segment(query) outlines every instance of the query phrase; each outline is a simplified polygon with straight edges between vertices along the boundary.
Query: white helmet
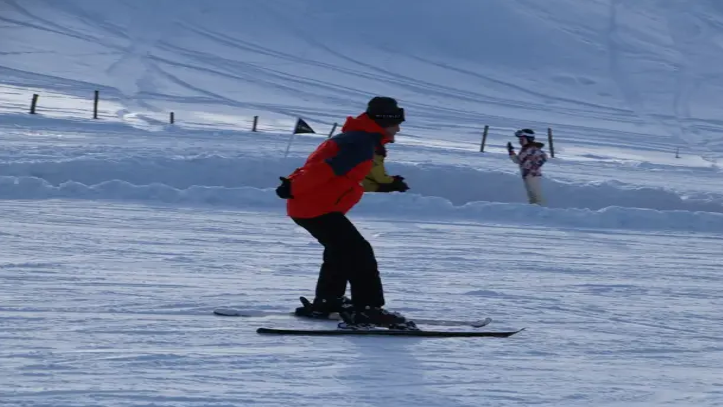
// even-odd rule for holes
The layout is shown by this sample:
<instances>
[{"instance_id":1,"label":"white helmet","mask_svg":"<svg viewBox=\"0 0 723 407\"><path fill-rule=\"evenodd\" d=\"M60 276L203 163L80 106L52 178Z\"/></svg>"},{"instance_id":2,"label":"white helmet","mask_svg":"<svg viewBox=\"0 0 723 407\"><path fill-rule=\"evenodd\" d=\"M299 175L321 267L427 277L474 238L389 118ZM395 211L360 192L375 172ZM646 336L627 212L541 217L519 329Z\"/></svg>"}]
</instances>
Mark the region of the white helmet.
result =
<instances>
[{"instance_id":1,"label":"white helmet","mask_svg":"<svg viewBox=\"0 0 723 407\"><path fill-rule=\"evenodd\" d=\"M522 129L515 131L514 135L519 138L523 137L527 139L527 141L534 141L535 139L535 134L533 130L531 129Z\"/></svg>"}]
</instances>

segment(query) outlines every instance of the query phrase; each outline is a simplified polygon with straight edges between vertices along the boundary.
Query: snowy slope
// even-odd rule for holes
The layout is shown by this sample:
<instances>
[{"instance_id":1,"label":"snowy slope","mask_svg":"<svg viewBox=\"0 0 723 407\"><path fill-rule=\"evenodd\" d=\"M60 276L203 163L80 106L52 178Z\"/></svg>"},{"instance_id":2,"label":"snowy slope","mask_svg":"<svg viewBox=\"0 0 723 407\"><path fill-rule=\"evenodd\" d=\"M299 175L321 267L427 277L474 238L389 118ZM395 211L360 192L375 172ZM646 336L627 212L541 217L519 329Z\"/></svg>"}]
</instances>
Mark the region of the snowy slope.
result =
<instances>
[{"instance_id":1,"label":"snowy slope","mask_svg":"<svg viewBox=\"0 0 723 407\"><path fill-rule=\"evenodd\" d=\"M409 132L459 141L477 141L481 127L552 126L560 131L561 147L571 144L662 150L672 153L677 146L712 159L723 153L720 134L721 107L712 102L723 88L723 78L717 69L721 36L720 6L713 0L688 3L645 0L636 2L553 0L543 3L530 0L454 1L371 1L351 4L333 1L263 0L220 0L204 6L193 0L158 0L141 6L131 1L70 0L61 3L50 0L2 0L2 83L30 85L86 98L98 87L114 104L106 104L107 115L126 117L134 113L165 121L168 110L182 110L183 121L207 121L220 115L233 123L258 113L269 119L294 119L298 114L329 125L358 109L371 94L393 94L409 109Z\"/></svg>"},{"instance_id":2,"label":"snowy slope","mask_svg":"<svg viewBox=\"0 0 723 407\"><path fill-rule=\"evenodd\" d=\"M295 230L277 212L215 211L169 206L61 201L21 201L4 203L0 215L5 250L0 267L3 294L0 309L0 405L15 406L319 406L552 406L717 406L721 402L720 284L719 263L721 236L556 230L550 228L516 229L440 221L393 222L355 217L361 230L375 245L383 268L390 307L418 317L466 319L473 315L493 315L491 330L529 328L510 339L404 339L278 338L258 336L254 331L259 326L320 327L334 324L297 322L287 318L242 320L214 317L210 311L219 304L255 310L286 311L298 305L293 294L310 293L320 251L307 235ZM522 256L513 246L526 248Z\"/></svg>"},{"instance_id":3,"label":"snowy slope","mask_svg":"<svg viewBox=\"0 0 723 407\"><path fill-rule=\"evenodd\" d=\"M717 406L723 403L721 360L723 193L720 53L723 36L723 7L716 1L424 0L346 2L327 0L153 0L0 0L0 244L0 405L17 406L391 406ZM389 147L388 171L405 176L411 188L406 194L367 194L350 215L377 252L390 308L418 318L495 319L489 330L528 327L521 335L503 340L308 339L259 337L258 326L327 326L284 318L241 320L212 317L215 306L235 306L254 311L289 311L300 294L311 297L321 252L319 245L284 216L284 203L273 194L279 177L295 169L337 123L362 111L369 97L379 94L397 97L409 116L397 143ZM554 131L556 157L545 164L543 186L550 201L548 207L527 206L518 170L508 159L504 146L518 127ZM320 134L297 135L285 157L290 130L301 116ZM93 90L101 91L100 120L91 120ZM40 94L37 116L26 114L32 93ZM483 126L492 126L484 154L478 151ZM259 132L249 132L255 115L260 116ZM167 124L171 110L178 122Z\"/></svg>"}]
</instances>

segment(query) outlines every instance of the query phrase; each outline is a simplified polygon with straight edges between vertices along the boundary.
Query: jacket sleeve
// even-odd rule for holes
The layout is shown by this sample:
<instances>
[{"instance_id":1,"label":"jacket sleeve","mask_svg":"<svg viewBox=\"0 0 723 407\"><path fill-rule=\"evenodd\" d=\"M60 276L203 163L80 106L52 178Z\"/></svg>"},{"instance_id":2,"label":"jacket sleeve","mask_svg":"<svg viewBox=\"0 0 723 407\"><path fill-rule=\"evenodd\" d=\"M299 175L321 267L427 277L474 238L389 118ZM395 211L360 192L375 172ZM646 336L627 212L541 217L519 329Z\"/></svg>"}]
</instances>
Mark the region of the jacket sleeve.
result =
<instances>
[{"instance_id":1,"label":"jacket sleeve","mask_svg":"<svg viewBox=\"0 0 723 407\"><path fill-rule=\"evenodd\" d=\"M547 154L542 150L537 150L539 151L538 158L539 167L541 167L547 162L548 158Z\"/></svg>"},{"instance_id":2,"label":"jacket sleeve","mask_svg":"<svg viewBox=\"0 0 723 407\"><path fill-rule=\"evenodd\" d=\"M520 160L517 154L511 153L513 154L509 154L509 157L513 163L518 164L520 164Z\"/></svg>"},{"instance_id":3,"label":"jacket sleeve","mask_svg":"<svg viewBox=\"0 0 723 407\"><path fill-rule=\"evenodd\" d=\"M384 161L385 160L384 156L379 154L375 154L373 160L373 165L371 170L366 178L378 184L388 184L393 182L394 178L388 175L385 168Z\"/></svg>"}]
</instances>

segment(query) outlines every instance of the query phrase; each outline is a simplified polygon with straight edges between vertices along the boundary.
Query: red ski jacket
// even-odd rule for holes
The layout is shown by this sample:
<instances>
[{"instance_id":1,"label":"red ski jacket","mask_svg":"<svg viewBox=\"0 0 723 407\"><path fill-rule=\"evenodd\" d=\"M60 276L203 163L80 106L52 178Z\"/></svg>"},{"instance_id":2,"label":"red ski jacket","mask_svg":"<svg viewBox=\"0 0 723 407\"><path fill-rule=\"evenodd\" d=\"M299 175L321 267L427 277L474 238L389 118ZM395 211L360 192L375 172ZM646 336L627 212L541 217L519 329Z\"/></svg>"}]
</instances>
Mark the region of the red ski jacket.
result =
<instances>
[{"instance_id":1,"label":"red ski jacket","mask_svg":"<svg viewBox=\"0 0 723 407\"><path fill-rule=\"evenodd\" d=\"M348 117L343 127L341 133L323 142L307 159L304 165L296 170L289 176L292 198L287 200L287 215L294 218L311 218L334 212L346 213L359 202L364 192L361 182L372 168L372 159L377 148L390 141L381 127L364 113L356 118Z\"/></svg>"}]
</instances>

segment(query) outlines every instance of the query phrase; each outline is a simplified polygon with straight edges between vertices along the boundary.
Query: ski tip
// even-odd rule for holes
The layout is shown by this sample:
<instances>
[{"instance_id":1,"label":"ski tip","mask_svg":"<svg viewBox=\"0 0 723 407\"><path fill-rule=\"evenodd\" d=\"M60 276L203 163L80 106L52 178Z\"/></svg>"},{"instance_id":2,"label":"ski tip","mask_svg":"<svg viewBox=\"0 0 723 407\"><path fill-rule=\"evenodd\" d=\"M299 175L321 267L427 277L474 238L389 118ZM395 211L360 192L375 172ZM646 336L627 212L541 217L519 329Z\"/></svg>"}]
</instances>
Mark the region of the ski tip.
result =
<instances>
[{"instance_id":1,"label":"ski tip","mask_svg":"<svg viewBox=\"0 0 723 407\"><path fill-rule=\"evenodd\" d=\"M231 308L217 308L213 310L213 314L215 315L222 316L242 316L239 312L238 310Z\"/></svg>"},{"instance_id":2,"label":"ski tip","mask_svg":"<svg viewBox=\"0 0 723 407\"><path fill-rule=\"evenodd\" d=\"M507 336L512 336L517 334L521 332L526 330L528 328L524 327L520 329L517 329L519 330L509 332L509 335Z\"/></svg>"},{"instance_id":3,"label":"ski tip","mask_svg":"<svg viewBox=\"0 0 723 407\"><path fill-rule=\"evenodd\" d=\"M488 317L482 320L470 323L470 326L476 328L480 328L488 325L492 323L493 322L492 318Z\"/></svg>"}]
</instances>

